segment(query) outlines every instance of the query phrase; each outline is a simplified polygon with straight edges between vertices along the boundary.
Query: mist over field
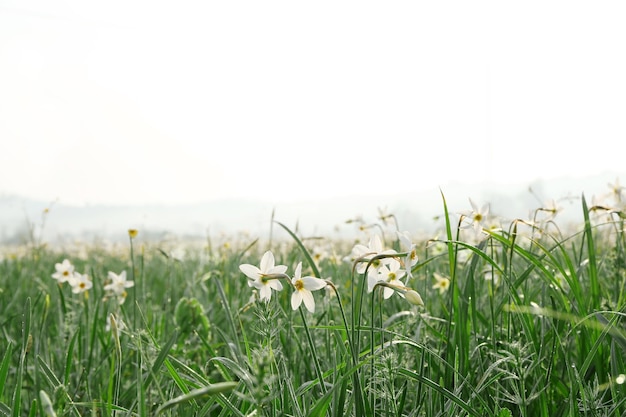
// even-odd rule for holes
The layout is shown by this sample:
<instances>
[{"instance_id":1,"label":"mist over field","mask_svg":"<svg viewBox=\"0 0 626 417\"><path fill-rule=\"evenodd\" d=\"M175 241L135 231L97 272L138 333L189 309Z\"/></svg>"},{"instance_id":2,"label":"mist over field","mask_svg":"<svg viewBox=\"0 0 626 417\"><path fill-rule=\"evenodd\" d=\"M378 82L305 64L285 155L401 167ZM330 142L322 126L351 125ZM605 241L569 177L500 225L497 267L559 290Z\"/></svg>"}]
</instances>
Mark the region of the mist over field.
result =
<instances>
[{"instance_id":1,"label":"mist over field","mask_svg":"<svg viewBox=\"0 0 626 417\"><path fill-rule=\"evenodd\" d=\"M42 241L53 242L75 239L89 241L95 239L119 240L127 238L126 231L130 228L139 228L144 238L160 239L167 235L183 238L204 238L208 236L232 235L244 233L253 237L268 236L273 211L274 219L299 230L304 235L318 235L329 238L357 235L357 226L345 222L359 216L366 222L376 223L379 210L396 216L400 229L416 234L434 234L442 226L437 217L443 213L440 190L436 188L399 194L382 194L377 197L359 194L357 187L339 198L274 203L268 200L252 199L228 199L191 204L101 205L68 205L61 201L44 201L29 199L16 195L0 194L0 243L21 243L28 241L31 228ZM530 218L530 212L554 199L562 210L558 213L559 224L582 221L580 197L583 193L589 202L610 192L610 186L620 177L620 173L608 172L593 177L577 178L568 177L508 185L496 184L465 184L460 181L440 186L452 214L470 210L470 198L479 205L490 203L490 212L504 219ZM364 182L362 189L367 190Z\"/></svg>"},{"instance_id":2,"label":"mist over field","mask_svg":"<svg viewBox=\"0 0 626 417\"><path fill-rule=\"evenodd\" d=\"M261 417L292 416L448 416L529 417L626 416L626 123L626 55L621 52L626 36L626 2L399 2L187 1L183 2L2 0L0 4L0 312L0 415Z\"/></svg>"}]
</instances>

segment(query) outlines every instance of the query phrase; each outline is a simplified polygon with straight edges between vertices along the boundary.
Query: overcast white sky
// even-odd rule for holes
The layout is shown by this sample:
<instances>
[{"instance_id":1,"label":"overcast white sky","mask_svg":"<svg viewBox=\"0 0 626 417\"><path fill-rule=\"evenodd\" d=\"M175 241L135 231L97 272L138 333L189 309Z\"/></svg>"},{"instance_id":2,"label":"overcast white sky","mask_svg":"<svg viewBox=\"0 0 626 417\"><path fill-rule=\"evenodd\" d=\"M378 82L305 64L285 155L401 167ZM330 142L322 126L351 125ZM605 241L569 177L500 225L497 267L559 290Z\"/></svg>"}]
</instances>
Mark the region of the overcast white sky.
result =
<instances>
[{"instance_id":1,"label":"overcast white sky","mask_svg":"<svg viewBox=\"0 0 626 417\"><path fill-rule=\"evenodd\" d=\"M453 181L514 183L567 175L576 176L623 170L626 151L626 1L425 2L417 1L206 1L156 2L152 1L0 0L0 192L68 203L183 203L241 196L280 201L345 194L386 193L426 189Z\"/></svg>"}]
</instances>

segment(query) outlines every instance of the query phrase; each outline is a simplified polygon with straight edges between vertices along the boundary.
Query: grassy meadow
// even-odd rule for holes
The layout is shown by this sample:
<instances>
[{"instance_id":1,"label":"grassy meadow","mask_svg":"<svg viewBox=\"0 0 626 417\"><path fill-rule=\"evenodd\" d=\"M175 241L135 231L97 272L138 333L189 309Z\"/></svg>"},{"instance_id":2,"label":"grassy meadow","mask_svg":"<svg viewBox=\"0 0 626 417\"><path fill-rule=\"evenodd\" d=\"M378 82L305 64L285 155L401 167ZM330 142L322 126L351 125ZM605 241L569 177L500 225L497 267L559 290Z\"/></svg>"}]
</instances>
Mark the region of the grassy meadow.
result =
<instances>
[{"instance_id":1,"label":"grassy meadow","mask_svg":"<svg viewBox=\"0 0 626 417\"><path fill-rule=\"evenodd\" d=\"M448 207L442 194L440 232L428 238L403 229L392 214L380 213L376 222L350 221L359 230L357 239L339 240L307 236L273 218L267 236L212 237L184 246L142 239L142 231L129 230L126 244L47 244L34 238L22 246L0 248L0 415L13 416L409 416L551 417L566 416L626 416L626 251L624 191L617 183L601 200L587 201L583 195L577 202L580 221L572 225L559 224L559 208L553 203L534 209L527 218L502 219L485 206Z\"/></svg>"}]
</instances>

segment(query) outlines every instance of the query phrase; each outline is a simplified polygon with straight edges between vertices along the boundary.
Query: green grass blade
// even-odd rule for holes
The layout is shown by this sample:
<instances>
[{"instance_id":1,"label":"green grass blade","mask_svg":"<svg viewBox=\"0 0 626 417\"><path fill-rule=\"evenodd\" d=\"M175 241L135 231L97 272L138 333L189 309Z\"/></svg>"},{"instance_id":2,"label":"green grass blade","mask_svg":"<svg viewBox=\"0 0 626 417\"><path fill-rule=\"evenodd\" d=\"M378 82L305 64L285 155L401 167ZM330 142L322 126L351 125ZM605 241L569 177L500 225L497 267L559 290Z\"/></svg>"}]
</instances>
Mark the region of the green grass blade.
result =
<instances>
[{"instance_id":1,"label":"green grass blade","mask_svg":"<svg viewBox=\"0 0 626 417\"><path fill-rule=\"evenodd\" d=\"M40 399L44 413L47 417L57 417L57 415L55 411L52 403L49 397L45 391L41 390L39 394Z\"/></svg>"},{"instance_id":2,"label":"green grass blade","mask_svg":"<svg viewBox=\"0 0 626 417\"><path fill-rule=\"evenodd\" d=\"M241 399L237 397L235 392L235 395L231 394L228 399L224 394L219 394L215 397L215 401L220 404L223 408L223 409L219 416L232 417L245 417L245 416L240 409L241 407L237 404L241 404ZM236 403L233 403L229 398L233 398Z\"/></svg>"},{"instance_id":3,"label":"green grass blade","mask_svg":"<svg viewBox=\"0 0 626 417\"><path fill-rule=\"evenodd\" d=\"M241 351L240 342L238 336L237 325L235 324L233 312L231 311L226 294L222 285L220 281L216 279L217 280L213 280L217 288L220 299L222 304L222 308L225 310L225 314L226 320L229 326L230 334L232 338L232 345L236 351L236 355L241 356Z\"/></svg>"},{"instance_id":4,"label":"green grass blade","mask_svg":"<svg viewBox=\"0 0 626 417\"><path fill-rule=\"evenodd\" d=\"M44 360L41 356L37 356L37 360L39 368L43 371L44 376L49 384L50 388L58 390L59 388L65 398L72 407L75 415L80 415L67 391L66 387L64 386L55 374L50 367Z\"/></svg>"},{"instance_id":5,"label":"green grass blade","mask_svg":"<svg viewBox=\"0 0 626 417\"><path fill-rule=\"evenodd\" d=\"M41 356L38 356L37 359L39 367L41 368L46 379L51 388L61 387L61 382L51 369L45 362Z\"/></svg>"},{"instance_id":6,"label":"green grass blade","mask_svg":"<svg viewBox=\"0 0 626 417\"><path fill-rule=\"evenodd\" d=\"M30 410L28 416L31 417L35 417L37 413L38 408L39 410L37 399L35 398L32 399L30 406Z\"/></svg>"},{"instance_id":7,"label":"green grass blade","mask_svg":"<svg viewBox=\"0 0 626 417\"><path fill-rule=\"evenodd\" d=\"M320 272L315 263L311 255L308 250L294 232L293 232L286 226L280 222L275 221L278 225L282 227L294 240L301 250L310 267L312 268L314 276L318 278L321 278Z\"/></svg>"},{"instance_id":8,"label":"green grass blade","mask_svg":"<svg viewBox=\"0 0 626 417\"><path fill-rule=\"evenodd\" d=\"M221 363L224 367L230 371L238 378L243 382L247 389L248 389L252 392L255 386L253 377L250 374L247 369L242 366L236 362L228 358L224 357L214 357L209 360L209 363L216 362Z\"/></svg>"},{"instance_id":9,"label":"green grass blade","mask_svg":"<svg viewBox=\"0 0 626 417\"><path fill-rule=\"evenodd\" d=\"M80 332L76 331L73 336L69 343L67 352L66 353L65 369L64 376L64 385L68 387L70 380L71 376L72 368L73 353L76 341Z\"/></svg>"},{"instance_id":10,"label":"green grass blade","mask_svg":"<svg viewBox=\"0 0 626 417\"><path fill-rule=\"evenodd\" d=\"M614 327L618 321L620 317L617 315L613 315L610 320L606 320L603 316L596 312L595 317L604 327L600 334L595 341L593 345L586 355L585 360L579 370L580 375L585 375L592 363L596 357L596 355L601 347L604 340Z\"/></svg>"},{"instance_id":11,"label":"green grass blade","mask_svg":"<svg viewBox=\"0 0 626 417\"><path fill-rule=\"evenodd\" d=\"M22 386L27 352L28 352L31 337L30 333L31 319L31 298L27 297L24 308L22 324L22 346L18 369L17 370L16 386L14 387L14 391L12 405L12 412L13 417L20 417L22 397L21 397L23 386Z\"/></svg>"},{"instance_id":12,"label":"green grass blade","mask_svg":"<svg viewBox=\"0 0 626 417\"><path fill-rule=\"evenodd\" d=\"M4 389L8 376L9 365L13 350L13 346L11 342L9 342L6 350L3 357L0 367L0 400L4 400Z\"/></svg>"},{"instance_id":13,"label":"green grass blade","mask_svg":"<svg viewBox=\"0 0 626 417\"><path fill-rule=\"evenodd\" d=\"M170 351L176 342L179 334L178 331L174 331L172 335L165 345L162 346L157 357L152 365L150 374L146 378L143 383L144 387L143 388L145 392L148 388L155 379L155 376L167 358Z\"/></svg>"},{"instance_id":14,"label":"green grass blade","mask_svg":"<svg viewBox=\"0 0 626 417\"><path fill-rule=\"evenodd\" d=\"M465 411L471 416L480 417L484 417L487 410L476 410L469 404L448 389L438 384L426 377L413 371L403 368L398 371L398 373L410 379L423 384L434 390L446 398L450 400Z\"/></svg>"},{"instance_id":15,"label":"green grass blade","mask_svg":"<svg viewBox=\"0 0 626 417\"><path fill-rule=\"evenodd\" d=\"M147 414L145 396L144 381L142 381L143 375L143 351L140 336L137 340L138 353L137 354L136 379L135 383L136 389L136 394L138 410L138 415L141 417L145 417Z\"/></svg>"},{"instance_id":16,"label":"green grass blade","mask_svg":"<svg viewBox=\"0 0 626 417\"><path fill-rule=\"evenodd\" d=\"M446 231L446 235L448 251L449 271L450 277L452 281L455 276L455 270L456 264L455 257L455 248L453 244L453 238L451 224L447 204L443 191L440 190L441 195L443 204L444 212L444 216Z\"/></svg>"},{"instance_id":17,"label":"green grass blade","mask_svg":"<svg viewBox=\"0 0 626 417\"><path fill-rule=\"evenodd\" d=\"M192 390L185 394L168 401L159 407L156 412L157 415L170 408L180 404L186 403L199 398L207 396L211 396L230 391L236 387L239 383L230 381L231 382L223 382L212 384L207 386Z\"/></svg>"},{"instance_id":18,"label":"green grass blade","mask_svg":"<svg viewBox=\"0 0 626 417\"><path fill-rule=\"evenodd\" d=\"M601 302L600 297L600 288L598 280L598 276L596 254L596 249L593 236L591 222L589 216L589 212L584 194L582 197L582 205L585 223L584 226L584 233L587 244L588 268L590 283L589 311L593 311L597 309Z\"/></svg>"}]
</instances>

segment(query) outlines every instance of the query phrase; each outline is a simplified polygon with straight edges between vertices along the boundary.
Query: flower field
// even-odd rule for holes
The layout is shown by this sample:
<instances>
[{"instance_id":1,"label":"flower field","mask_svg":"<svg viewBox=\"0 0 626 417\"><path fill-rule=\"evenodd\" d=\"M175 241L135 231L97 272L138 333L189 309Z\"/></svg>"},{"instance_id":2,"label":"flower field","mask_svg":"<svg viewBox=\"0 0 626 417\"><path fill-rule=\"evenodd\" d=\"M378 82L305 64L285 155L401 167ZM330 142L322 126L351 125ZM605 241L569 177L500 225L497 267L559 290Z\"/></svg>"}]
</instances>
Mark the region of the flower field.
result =
<instances>
[{"instance_id":1,"label":"flower field","mask_svg":"<svg viewBox=\"0 0 626 417\"><path fill-rule=\"evenodd\" d=\"M392 214L381 213L375 221L351 220L358 233L355 239L337 240L303 235L279 221L271 221L269 236L207 237L207 241L182 245L142 240L142 230L129 229L126 244L47 245L36 240L20 247L0 248L0 415L13 416L451 416L538 416L626 416L626 242L624 189L617 182L599 199L579 198L580 222L561 226L557 201L537 207L525 217L506 220L491 212L488 204L448 207L442 194L440 231L429 238L403 229Z\"/></svg>"}]
</instances>

